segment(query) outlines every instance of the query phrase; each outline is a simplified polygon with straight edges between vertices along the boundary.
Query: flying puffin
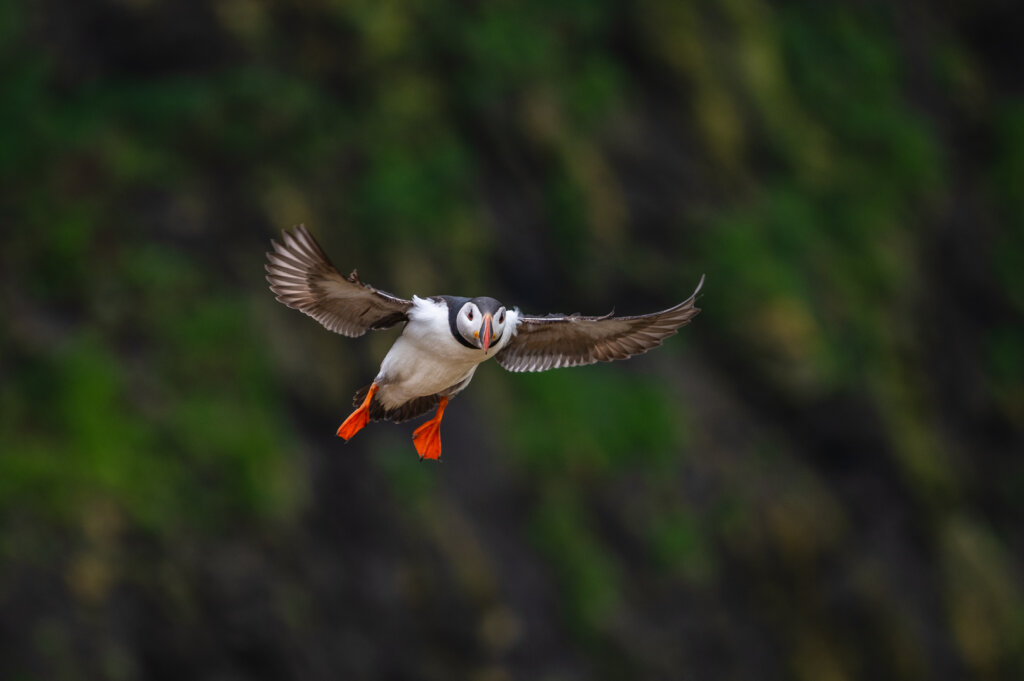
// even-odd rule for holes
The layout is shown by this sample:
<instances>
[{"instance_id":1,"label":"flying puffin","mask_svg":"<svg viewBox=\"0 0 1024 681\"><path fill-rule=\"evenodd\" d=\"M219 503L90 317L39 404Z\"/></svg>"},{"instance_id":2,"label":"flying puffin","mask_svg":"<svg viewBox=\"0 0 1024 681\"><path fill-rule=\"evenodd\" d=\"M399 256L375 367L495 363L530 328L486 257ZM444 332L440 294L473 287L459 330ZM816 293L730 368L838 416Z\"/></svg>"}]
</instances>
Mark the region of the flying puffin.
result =
<instances>
[{"instance_id":1,"label":"flying puffin","mask_svg":"<svg viewBox=\"0 0 1024 681\"><path fill-rule=\"evenodd\" d=\"M468 386L478 365L493 356L504 369L514 372L539 371L628 358L657 346L699 313L694 301L703 284L703 276L693 294L682 303L659 312L636 316L525 315L490 297L433 296L425 298L402 299L361 282L355 269L346 278L334 267L304 225L298 225L293 232L283 231L283 244L271 239L273 251L267 253L266 277L277 300L318 320L325 328L352 338L404 322L404 330L386 355L373 382L354 394L355 410L341 425L336 434L348 441L370 421L385 420L403 422L437 408L435 416L415 430L412 440L421 459L438 459L441 453L440 424L449 400Z\"/></svg>"}]
</instances>

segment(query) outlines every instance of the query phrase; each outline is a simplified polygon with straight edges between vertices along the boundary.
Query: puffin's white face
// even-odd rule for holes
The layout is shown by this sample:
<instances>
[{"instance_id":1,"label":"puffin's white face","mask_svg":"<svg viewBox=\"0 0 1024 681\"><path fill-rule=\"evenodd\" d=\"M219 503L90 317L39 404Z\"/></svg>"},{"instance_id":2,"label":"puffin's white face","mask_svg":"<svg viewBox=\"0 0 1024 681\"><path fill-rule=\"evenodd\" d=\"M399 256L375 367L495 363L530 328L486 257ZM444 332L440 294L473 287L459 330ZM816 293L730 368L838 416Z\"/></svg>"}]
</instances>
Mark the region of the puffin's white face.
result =
<instances>
[{"instance_id":1,"label":"puffin's white face","mask_svg":"<svg viewBox=\"0 0 1024 681\"><path fill-rule=\"evenodd\" d=\"M458 314L456 321L457 328L462 337L472 344L486 351L501 338L504 332L506 320L506 308L494 298L474 298L463 305Z\"/></svg>"}]
</instances>

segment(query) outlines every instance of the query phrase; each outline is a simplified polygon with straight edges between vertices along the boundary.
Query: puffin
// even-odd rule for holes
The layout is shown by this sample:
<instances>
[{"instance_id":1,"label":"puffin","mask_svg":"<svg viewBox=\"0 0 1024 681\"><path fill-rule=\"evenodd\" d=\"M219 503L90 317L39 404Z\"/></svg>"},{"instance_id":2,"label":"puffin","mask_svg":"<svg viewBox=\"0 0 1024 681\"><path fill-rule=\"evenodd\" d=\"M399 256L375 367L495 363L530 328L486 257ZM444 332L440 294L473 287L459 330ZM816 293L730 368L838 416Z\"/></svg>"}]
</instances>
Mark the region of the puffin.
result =
<instances>
[{"instance_id":1,"label":"puffin","mask_svg":"<svg viewBox=\"0 0 1024 681\"><path fill-rule=\"evenodd\" d=\"M705 280L702 276L693 294L685 301L659 312L635 316L527 315L488 296L468 297L441 295L404 299L362 282L356 269L347 276L341 275L303 224L283 231L281 241L271 240L272 251L266 253L266 278L276 300L315 319L329 330L351 338L404 323L404 329L384 358L372 383L355 392L352 412L339 427L336 434L347 442L371 421L405 422L437 408L433 417L415 430L412 438L420 459L439 460L441 455L440 424L449 401L469 385L479 364L493 357L502 368L512 372L535 372L629 358L654 348L691 321L700 311L694 304Z\"/></svg>"}]
</instances>

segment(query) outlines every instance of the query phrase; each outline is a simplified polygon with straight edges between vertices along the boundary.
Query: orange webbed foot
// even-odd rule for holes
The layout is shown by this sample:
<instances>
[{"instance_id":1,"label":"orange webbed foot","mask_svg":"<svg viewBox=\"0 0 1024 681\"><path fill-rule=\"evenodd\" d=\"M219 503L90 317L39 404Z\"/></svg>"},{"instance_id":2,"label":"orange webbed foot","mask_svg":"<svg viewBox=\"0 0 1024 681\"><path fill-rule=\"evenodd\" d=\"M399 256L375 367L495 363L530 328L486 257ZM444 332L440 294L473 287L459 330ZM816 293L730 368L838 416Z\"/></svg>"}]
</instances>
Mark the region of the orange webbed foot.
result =
<instances>
[{"instance_id":1,"label":"orange webbed foot","mask_svg":"<svg viewBox=\"0 0 1024 681\"><path fill-rule=\"evenodd\" d=\"M415 430L413 436L414 445L421 459L429 459L436 460L440 458L441 451L440 428L440 423L432 419Z\"/></svg>"},{"instance_id":2,"label":"orange webbed foot","mask_svg":"<svg viewBox=\"0 0 1024 681\"><path fill-rule=\"evenodd\" d=\"M347 441L369 423L369 408L374 395L378 391L378 386L375 382L370 387L366 396L362 404L342 423L336 434Z\"/></svg>"},{"instance_id":3,"label":"orange webbed foot","mask_svg":"<svg viewBox=\"0 0 1024 681\"><path fill-rule=\"evenodd\" d=\"M414 445L421 459L427 459L436 460L440 459L441 453L440 427L444 410L448 402L448 398L442 397L436 414L433 418L416 429L413 434Z\"/></svg>"}]
</instances>

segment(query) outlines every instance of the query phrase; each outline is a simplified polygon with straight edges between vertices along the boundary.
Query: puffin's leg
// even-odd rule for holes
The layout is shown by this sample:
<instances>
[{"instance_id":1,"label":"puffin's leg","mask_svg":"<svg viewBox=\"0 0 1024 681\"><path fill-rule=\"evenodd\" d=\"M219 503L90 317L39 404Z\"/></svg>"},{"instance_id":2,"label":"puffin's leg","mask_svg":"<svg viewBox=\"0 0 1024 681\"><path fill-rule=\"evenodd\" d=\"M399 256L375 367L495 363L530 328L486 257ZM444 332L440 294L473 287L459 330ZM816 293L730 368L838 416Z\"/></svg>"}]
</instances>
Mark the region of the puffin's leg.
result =
<instances>
[{"instance_id":1,"label":"puffin's leg","mask_svg":"<svg viewBox=\"0 0 1024 681\"><path fill-rule=\"evenodd\" d=\"M338 436L344 438L346 441L350 439L360 430L368 424L369 420L369 408L373 398L378 389L378 385L375 381L370 387L362 404L342 423L337 432Z\"/></svg>"},{"instance_id":2,"label":"puffin's leg","mask_svg":"<svg viewBox=\"0 0 1024 681\"><path fill-rule=\"evenodd\" d=\"M413 434L414 445L421 458L436 460L440 458L441 452L440 426L444 411L449 401L448 397L442 396L435 416L415 430Z\"/></svg>"}]
</instances>

